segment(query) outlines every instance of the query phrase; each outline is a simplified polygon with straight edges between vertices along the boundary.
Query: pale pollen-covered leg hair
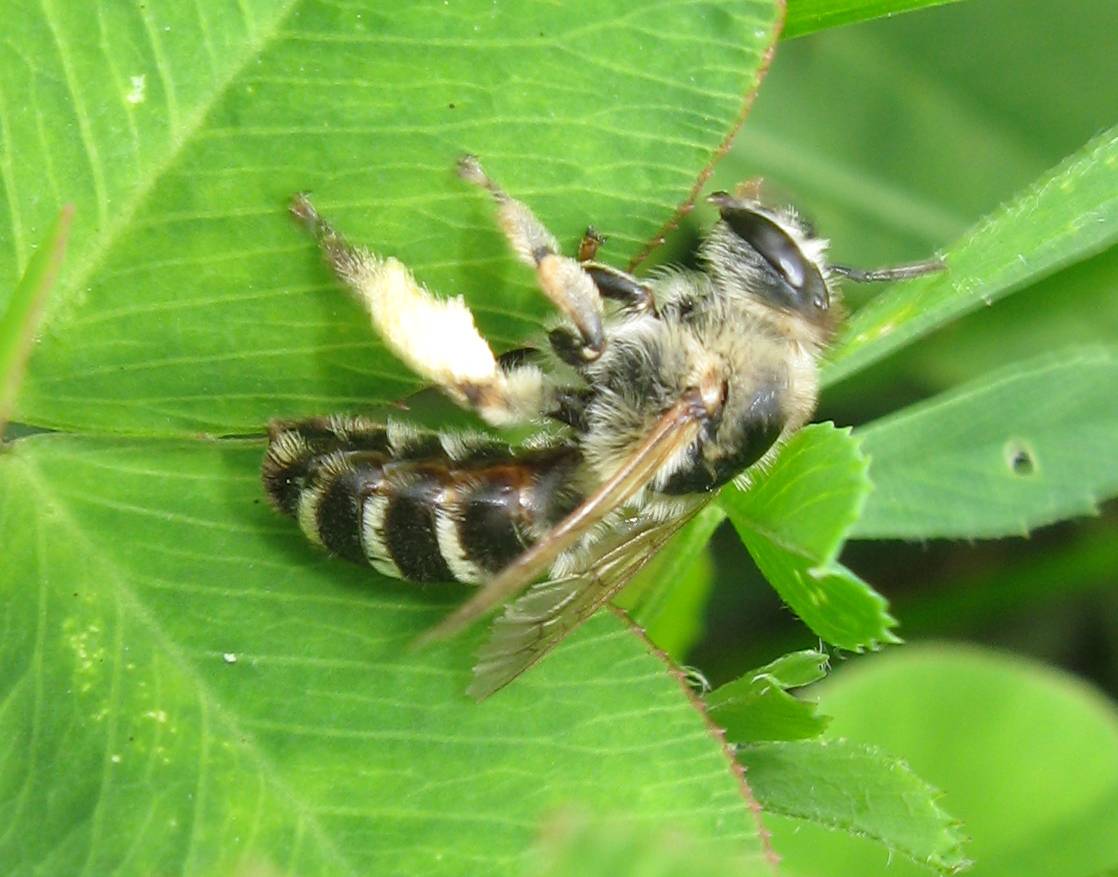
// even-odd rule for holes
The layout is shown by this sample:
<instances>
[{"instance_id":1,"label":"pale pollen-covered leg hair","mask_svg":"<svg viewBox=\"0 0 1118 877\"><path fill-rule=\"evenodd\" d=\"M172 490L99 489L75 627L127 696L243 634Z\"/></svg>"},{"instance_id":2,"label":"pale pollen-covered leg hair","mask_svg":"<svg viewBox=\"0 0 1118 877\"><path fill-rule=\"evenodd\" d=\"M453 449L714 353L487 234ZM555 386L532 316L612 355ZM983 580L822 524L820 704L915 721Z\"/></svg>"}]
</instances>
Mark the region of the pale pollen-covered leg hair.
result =
<instances>
[{"instance_id":1,"label":"pale pollen-covered leg hair","mask_svg":"<svg viewBox=\"0 0 1118 877\"><path fill-rule=\"evenodd\" d=\"M498 427L535 420L552 405L551 395L541 370L531 365L503 367L475 326L472 313L461 297L445 299L436 297L418 282L405 265L394 258L382 258L363 248L351 246L317 211L305 194L295 196L290 210L314 235L331 267L365 305L373 324L388 348L416 374L432 382L461 406L472 408L487 422Z\"/></svg>"}]
</instances>

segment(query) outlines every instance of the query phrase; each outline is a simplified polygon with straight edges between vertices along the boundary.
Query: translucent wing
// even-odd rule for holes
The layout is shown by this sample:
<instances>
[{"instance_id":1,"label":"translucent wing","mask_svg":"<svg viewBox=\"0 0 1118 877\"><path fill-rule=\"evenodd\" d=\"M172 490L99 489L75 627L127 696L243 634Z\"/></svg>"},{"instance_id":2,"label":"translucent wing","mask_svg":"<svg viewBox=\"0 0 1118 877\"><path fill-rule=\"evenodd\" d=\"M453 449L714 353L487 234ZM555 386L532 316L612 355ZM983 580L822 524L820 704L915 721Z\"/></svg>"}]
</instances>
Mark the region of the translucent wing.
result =
<instances>
[{"instance_id":1,"label":"translucent wing","mask_svg":"<svg viewBox=\"0 0 1118 877\"><path fill-rule=\"evenodd\" d=\"M615 473L547 534L437 626L418 639L416 647L452 635L489 610L517 594L548 570L561 553L575 546L592 528L638 493L649 481L660 467L696 438L702 418L707 414L699 391L689 391L655 423L641 443L619 467Z\"/></svg>"},{"instance_id":2,"label":"translucent wing","mask_svg":"<svg viewBox=\"0 0 1118 877\"><path fill-rule=\"evenodd\" d=\"M579 571L563 577L538 583L509 605L493 625L491 635L480 652L469 694L479 701L501 688L534 664L627 584L648 561L708 500L703 497L678 517L667 521L648 518L638 518L627 521L593 545Z\"/></svg>"}]
</instances>

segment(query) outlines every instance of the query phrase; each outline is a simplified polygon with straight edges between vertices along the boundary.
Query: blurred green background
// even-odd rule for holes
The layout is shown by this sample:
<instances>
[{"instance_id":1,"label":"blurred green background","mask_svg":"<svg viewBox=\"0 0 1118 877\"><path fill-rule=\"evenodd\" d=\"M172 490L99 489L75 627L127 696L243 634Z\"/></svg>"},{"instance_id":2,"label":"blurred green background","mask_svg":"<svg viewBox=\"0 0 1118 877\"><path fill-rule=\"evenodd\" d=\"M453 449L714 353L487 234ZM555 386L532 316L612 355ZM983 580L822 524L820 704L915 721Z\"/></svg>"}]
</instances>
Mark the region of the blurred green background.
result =
<instances>
[{"instance_id":1,"label":"blurred green background","mask_svg":"<svg viewBox=\"0 0 1118 877\"><path fill-rule=\"evenodd\" d=\"M1105 0L1085 0L1057 10L1041 0L972 0L783 42L734 150L719 166L710 186L729 189L741 179L762 176L771 195L792 201L831 241L834 260L866 267L922 258L952 242L980 218L1115 121L1118 81L1112 36L1118 32L1118 4ZM995 646L1063 667L1118 696L1118 509L1110 502L1099 516L1041 529L1027 538L970 543L865 541L848 544L843 560L890 599L908 643L949 638ZM1114 248L957 323L855 377L826 390L818 417L856 426L1028 355L1093 342L1113 343L1118 337L1118 252ZM706 614L706 634L687 659L717 684L788 649L817 645L815 640L766 586L728 524L712 541L715 589ZM711 215L700 209L661 258L681 259ZM847 285L848 298L856 303L875 290ZM836 673L861 659L839 660Z\"/></svg>"}]
</instances>

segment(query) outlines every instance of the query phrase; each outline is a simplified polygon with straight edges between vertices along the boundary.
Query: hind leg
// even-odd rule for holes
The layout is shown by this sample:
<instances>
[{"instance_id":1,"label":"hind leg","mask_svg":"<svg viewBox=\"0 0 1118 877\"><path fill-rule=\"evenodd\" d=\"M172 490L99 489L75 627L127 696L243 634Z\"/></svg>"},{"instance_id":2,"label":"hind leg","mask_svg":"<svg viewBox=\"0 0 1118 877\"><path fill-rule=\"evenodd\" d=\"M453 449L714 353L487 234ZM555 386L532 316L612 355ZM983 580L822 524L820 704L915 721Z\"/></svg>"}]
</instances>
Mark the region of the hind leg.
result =
<instances>
[{"instance_id":1,"label":"hind leg","mask_svg":"<svg viewBox=\"0 0 1118 877\"><path fill-rule=\"evenodd\" d=\"M394 258L383 259L365 249L351 246L317 211L305 195L297 195L290 208L315 237L334 271L361 299L385 345L415 373L435 384L458 404L475 410L485 421L497 427L538 419L552 404L550 388L541 370L532 366L502 367L474 324L473 316L462 298L438 299L416 281L407 267Z\"/></svg>"}]
</instances>

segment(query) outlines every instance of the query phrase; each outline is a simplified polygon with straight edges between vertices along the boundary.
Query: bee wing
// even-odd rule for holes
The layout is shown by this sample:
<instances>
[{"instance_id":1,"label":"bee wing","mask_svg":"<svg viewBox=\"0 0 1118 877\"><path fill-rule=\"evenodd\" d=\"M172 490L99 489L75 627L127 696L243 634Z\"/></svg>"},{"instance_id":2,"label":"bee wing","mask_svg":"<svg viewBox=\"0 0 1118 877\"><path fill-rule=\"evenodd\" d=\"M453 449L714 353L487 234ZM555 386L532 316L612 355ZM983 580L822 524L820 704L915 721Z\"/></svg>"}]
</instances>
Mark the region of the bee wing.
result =
<instances>
[{"instance_id":1,"label":"bee wing","mask_svg":"<svg viewBox=\"0 0 1118 877\"><path fill-rule=\"evenodd\" d=\"M546 571L562 552L572 547L589 531L612 511L624 504L646 485L660 467L695 438L705 409L698 391L689 391L658 420L641 443L619 467L613 475L571 512L543 538L513 562L442 622L417 640L416 647L453 635L489 610L520 592Z\"/></svg>"},{"instance_id":2,"label":"bee wing","mask_svg":"<svg viewBox=\"0 0 1118 877\"><path fill-rule=\"evenodd\" d=\"M680 516L667 521L641 518L626 523L593 545L579 571L568 576L535 584L521 597L507 606L503 614L493 624L491 635L480 651L469 694L479 701L503 687L538 661L626 585L648 561L706 502L705 497Z\"/></svg>"}]
</instances>

